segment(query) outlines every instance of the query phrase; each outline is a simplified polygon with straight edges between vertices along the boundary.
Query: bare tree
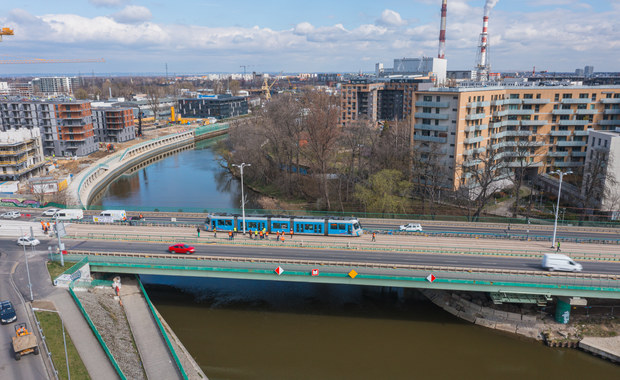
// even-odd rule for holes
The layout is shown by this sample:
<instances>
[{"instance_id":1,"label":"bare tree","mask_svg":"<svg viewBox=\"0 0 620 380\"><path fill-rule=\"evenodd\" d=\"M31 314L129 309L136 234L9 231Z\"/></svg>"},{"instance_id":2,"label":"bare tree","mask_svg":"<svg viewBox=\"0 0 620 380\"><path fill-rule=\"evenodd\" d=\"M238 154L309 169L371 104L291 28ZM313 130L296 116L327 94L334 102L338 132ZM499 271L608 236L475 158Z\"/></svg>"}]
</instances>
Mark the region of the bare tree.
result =
<instances>
[{"instance_id":1,"label":"bare tree","mask_svg":"<svg viewBox=\"0 0 620 380\"><path fill-rule=\"evenodd\" d=\"M530 140L529 135L529 131L524 130L517 133L521 134L514 140L509 142L511 146L507 147L504 153L506 156L507 166L511 168L511 179L513 183L513 195L515 200L513 204L512 213L512 217L516 218L519 210L520 202L520 191L523 186L524 181L527 176L528 172L540 165L540 161L535 159L541 156L541 152L542 146L534 139Z\"/></svg>"},{"instance_id":2,"label":"bare tree","mask_svg":"<svg viewBox=\"0 0 620 380\"><path fill-rule=\"evenodd\" d=\"M428 201L428 207L431 215L436 215L436 209L435 204L439 202L439 198L442 190L452 190L451 181L449 180L451 172L448 168L444 159L445 155L442 151L441 145L433 142L417 142L415 146L413 157L413 168L412 172L413 180L416 185L418 194Z\"/></svg>"},{"instance_id":3,"label":"bare tree","mask_svg":"<svg viewBox=\"0 0 620 380\"><path fill-rule=\"evenodd\" d=\"M306 156L313 168L314 177L319 179L320 187L323 200L324 199L327 210L331 210L331 205L329 195L328 176L333 166L333 157L337 151L340 132L338 124L338 117L340 110L338 97L323 92L312 91L305 94L303 100L305 117L303 119L304 131L307 136L307 143L305 147Z\"/></svg>"},{"instance_id":4,"label":"bare tree","mask_svg":"<svg viewBox=\"0 0 620 380\"><path fill-rule=\"evenodd\" d=\"M614 159L613 154L606 149L595 147L590 147L589 152L590 156L585 167L583 169L583 178L581 192L583 201L582 207L584 217L592 207L600 208L613 204L615 200L619 197L618 180L612 170L608 170L612 164Z\"/></svg>"},{"instance_id":5,"label":"bare tree","mask_svg":"<svg viewBox=\"0 0 620 380\"><path fill-rule=\"evenodd\" d=\"M162 106L160 102L160 98L162 97L162 90L158 87L151 87L147 93L147 102L150 108L154 115L154 119L157 120L159 114L162 110Z\"/></svg>"},{"instance_id":6,"label":"bare tree","mask_svg":"<svg viewBox=\"0 0 620 380\"><path fill-rule=\"evenodd\" d=\"M339 189L339 199L347 201L354 188L354 184L367 178L368 174L366 156L364 152L368 151L372 148L373 138L376 133L371 121L366 118L360 118L343 128L340 140L340 144L342 148L346 153L346 162L343 162L341 173L345 180L344 197L342 193L342 188Z\"/></svg>"},{"instance_id":7,"label":"bare tree","mask_svg":"<svg viewBox=\"0 0 620 380\"><path fill-rule=\"evenodd\" d=\"M461 182L459 192L461 197L466 197L468 206L474 210L472 217L474 221L478 220L483 209L496 191L502 187L501 182L507 179L504 162L500 158L498 150L489 145L484 153L478 154L477 156L462 163L461 172Z\"/></svg>"}]
</instances>

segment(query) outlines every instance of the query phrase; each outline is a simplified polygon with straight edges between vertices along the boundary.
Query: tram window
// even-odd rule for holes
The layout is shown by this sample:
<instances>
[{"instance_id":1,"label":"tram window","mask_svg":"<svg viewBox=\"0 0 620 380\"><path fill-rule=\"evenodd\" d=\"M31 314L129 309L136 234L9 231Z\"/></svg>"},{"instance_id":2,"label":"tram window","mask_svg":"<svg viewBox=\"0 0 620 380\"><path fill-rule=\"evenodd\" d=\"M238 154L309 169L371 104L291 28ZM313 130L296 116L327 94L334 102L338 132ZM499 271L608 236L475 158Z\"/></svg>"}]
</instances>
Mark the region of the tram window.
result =
<instances>
[{"instance_id":1,"label":"tram window","mask_svg":"<svg viewBox=\"0 0 620 380\"><path fill-rule=\"evenodd\" d=\"M232 226L232 220L220 220L216 222L219 226L230 227Z\"/></svg>"},{"instance_id":2,"label":"tram window","mask_svg":"<svg viewBox=\"0 0 620 380\"><path fill-rule=\"evenodd\" d=\"M349 225L347 225L347 230L348 234L351 234L352 232L352 227L349 223Z\"/></svg>"},{"instance_id":3,"label":"tram window","mask_svg":"<svg viewBox=\"0 0 620 380\"><path fill-rule=\"evenodd\" d=\"M314 225L310 224L305 224L304 227L305 231L311 232L314 231Z\"/></svg>"},{"instance_id":4,"label":"tram window","mask_svg":"<svg viewBox=\"0 0 620 380\"><path fill-rule=\"evenodd\" d=\"M322 233L322 228L323 226L319 224L320 225L316 225L316 232L318 233Z\"/></svg>"}]
</instances>

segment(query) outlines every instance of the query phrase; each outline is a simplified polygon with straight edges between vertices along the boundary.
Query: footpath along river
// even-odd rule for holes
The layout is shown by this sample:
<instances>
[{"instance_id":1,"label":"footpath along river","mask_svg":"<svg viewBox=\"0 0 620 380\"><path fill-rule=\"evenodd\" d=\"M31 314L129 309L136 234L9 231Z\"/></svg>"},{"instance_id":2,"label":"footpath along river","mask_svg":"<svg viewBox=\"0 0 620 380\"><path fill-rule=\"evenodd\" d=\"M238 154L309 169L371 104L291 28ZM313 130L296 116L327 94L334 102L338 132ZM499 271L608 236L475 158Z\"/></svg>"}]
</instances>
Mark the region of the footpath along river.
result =
<instances>
[{"instance_id":1,"label":"footpath along river","mask_svg":"<svg viewBox=\"0 0 620 380\"><path fill-rule=\"evenodd\" d=\"M536 342L476 326L453 317L424 299L416 292L384 288L154 276L142 276L153 302L210 379L406 379L421 378L480 379L620 379L620 367L573 349L553 349ZM116 206L150 209L222 209L238 207L240 199L239 183L220 166L207 144L198 144L197 149L180 152L129 175L118 177L97 201L104 207Z\"/></svg>"}]
</instances>

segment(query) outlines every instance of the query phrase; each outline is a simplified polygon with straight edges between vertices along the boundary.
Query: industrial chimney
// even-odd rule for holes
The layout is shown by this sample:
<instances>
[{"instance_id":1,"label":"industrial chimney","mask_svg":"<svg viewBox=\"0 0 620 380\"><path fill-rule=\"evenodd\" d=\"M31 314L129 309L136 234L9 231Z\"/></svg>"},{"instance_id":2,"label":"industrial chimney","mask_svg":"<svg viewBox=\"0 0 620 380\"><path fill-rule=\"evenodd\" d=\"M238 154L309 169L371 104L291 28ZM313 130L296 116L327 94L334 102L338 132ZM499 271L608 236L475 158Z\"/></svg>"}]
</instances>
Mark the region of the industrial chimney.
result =
<instances>
[{"instance_id":1,"label":"industrial chimney","mask_svg":"<svg viewBox=\"0 0 620 380\"><path fill-rule=\"evenodd\" d=\"M499 0L486 0L484 11L482 32L480 35L480 42L479 46L477 64L475 68L477 81L484 82L489 80L490 64L488 53L488 29L489 15L492 8L496 5Z\"/></svg>"},{"instance_id":2,"label":"industrial chimney","mask_svg":"<svg viewBox=\"0 0 620 380\"><path fill-rule=\"evenodd\" d=\"M443 59L445 58L445 50L446 28L446 24L447 4L447 0L442 0L441 15L439 42L438 58Z\"/></svg>"}]
</instances>

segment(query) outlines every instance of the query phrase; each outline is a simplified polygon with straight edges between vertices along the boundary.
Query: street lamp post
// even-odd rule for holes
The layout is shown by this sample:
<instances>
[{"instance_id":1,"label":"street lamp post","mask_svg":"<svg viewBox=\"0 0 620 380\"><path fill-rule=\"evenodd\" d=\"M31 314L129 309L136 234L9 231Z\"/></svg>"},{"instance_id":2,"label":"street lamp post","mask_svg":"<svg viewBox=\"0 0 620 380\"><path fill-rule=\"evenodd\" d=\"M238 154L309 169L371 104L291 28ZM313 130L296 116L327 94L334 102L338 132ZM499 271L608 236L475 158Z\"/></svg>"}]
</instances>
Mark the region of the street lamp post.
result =
<instances>
[{"instance_id":1,"label":"street lamp post","mask_svg":"<svg viewBox=\"0 0 620 380\"><path fill-rule=\"evenodd\" d=\"M32 286L30 278L29 267L27 255L26 250L25 244L26 243L22 244L23 248L25 261L27 272L28 284L30 296L30 300L33 301L33 297ZM34 238L32 232L31 233L31 238ZM22 236L25 236L23 233Z\"/></svg>"},{"instance_id":2,"label":"street lamp post","mask_svg":"<svg viewBox=\"0 0 620 380\"><path fill-rule=\"evenodd\" d=\"M244 184L243 186L243 171L244 167L248 166L248 167L252 165L250 164L243 163L239 165L237 164L233 164L231 165L240 168L241 180L241 186L242 198L241 202L242 208L243 230L243 234L245 234L246 230L245 209Z\"/></svg>"},{"instance_id":3,"label":"street lamp post","mask_svg":"<svg viewBox=\"0 0 620 380\"><path fill-rule=\"evenodd\" d=\"M563 177L565 175L572 174L572 171L563 172L559 170L555 170L557 171L551 172L551 174L558 174L559 176L559 181L558 196L557 203L555 211L555 218L553 234L552 244L551 248L555 248L556 243L556 239L557 225L559 208L561 192Z\"/></svg>"}]
</instances>

